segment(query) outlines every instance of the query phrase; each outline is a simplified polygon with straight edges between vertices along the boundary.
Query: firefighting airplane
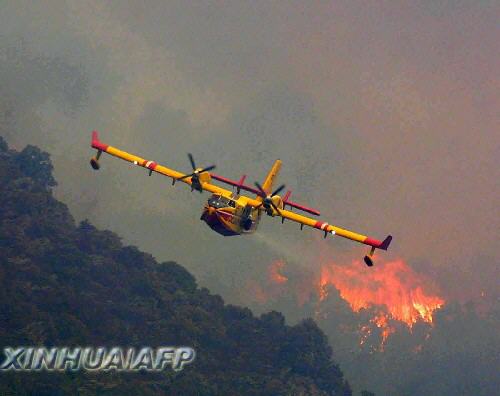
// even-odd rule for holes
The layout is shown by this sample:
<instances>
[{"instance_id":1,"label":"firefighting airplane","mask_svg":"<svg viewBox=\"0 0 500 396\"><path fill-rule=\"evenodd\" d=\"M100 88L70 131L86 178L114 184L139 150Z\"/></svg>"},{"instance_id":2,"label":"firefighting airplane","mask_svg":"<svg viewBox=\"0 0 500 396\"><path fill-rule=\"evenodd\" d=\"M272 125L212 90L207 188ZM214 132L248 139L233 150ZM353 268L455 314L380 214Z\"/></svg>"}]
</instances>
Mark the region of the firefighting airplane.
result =
<instances>
[{"instance_id":1,"label":"firefighting airplane","mask_svg":"<svg viewBox=\"0 0 500 396\"><path fill-rule=\"evenodd\" d=\"M171 178L173 186L178 180L191 186L191 191L196 190L200 193L204 190L213 193L205 205L200 219L206 222L210 228L220 234L227 236L246 234L255 232L257 228L263 212L272 217L280 216L283 224L286 219L299 223L301 230L304 225L323 231L325 239L328 234L337 235L370 246L370 250L364 258L365 263L369 266L373 266L373 256L376 249L387 250L392 239L391 234L381 241L299 214L292 212L292 208L317 216L320 214L317 210L289 201L291 190L282 197L278 195L286 186L282 185L273 191L273 186L282 164L281 160L276 160L273 166L262 184L255 182L255 188L244 184L245 174L238 182L209 172L215 169L215 165L202 168L196 166L192 154L187 154L192 167L192 172L185 174L161 165L151 160L147 160L103 143L99 139L97 131L93 131L92 136L91 147L97 150L97 155L89 161L94 170L100 169L99 158L103 152L122 159L136 165L147 169L150 177L155 172ZM228 190L212 183L213 179L236 188L236 192ZM255 198L240 195L241 190L256 194ZM285 210L287 205L291 210Z\"/></svg>"}]
</instances>

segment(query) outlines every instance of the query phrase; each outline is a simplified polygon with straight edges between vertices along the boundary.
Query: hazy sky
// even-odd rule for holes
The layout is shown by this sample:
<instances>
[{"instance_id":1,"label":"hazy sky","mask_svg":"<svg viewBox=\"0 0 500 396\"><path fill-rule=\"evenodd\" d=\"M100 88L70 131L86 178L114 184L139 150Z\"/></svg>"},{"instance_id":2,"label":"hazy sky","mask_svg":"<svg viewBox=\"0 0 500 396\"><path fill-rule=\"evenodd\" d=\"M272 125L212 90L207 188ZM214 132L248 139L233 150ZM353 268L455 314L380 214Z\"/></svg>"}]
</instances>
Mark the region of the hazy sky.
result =
<instances>
[{"instance_id":1,"label":"hazy sky","mask_svg":"<svg viewBox=\"0 0 500 396\"><path fill-rule=\"evenodd\" d=\"M208 197L179 186L172 188L169 181L108 157L103 159L101 173L90 170L90 130L98 128L104 141L182 171L190 169L186 154L192 151L201 166L216 162L217 172L233 179L247 173L249 180L261 180L276 158L284 160L280 181L287 183L297 201L317 207L325 220L381 239L391 232L395 239L386 258L402 258L417 270L436 278L444 293L454 298L478 296L481 290L498 298L499 258L498 250L499 210L499 135L500 5L494 1L451 1L213 2L159 1L137 2L121 1L1 1L0 6L0 132L16 149L32 142L52 154L58 181L57 196L69 205L78 220L88 218L99 226L109 228L163 260L175 259L194 272L202 284L239 302L238 289L248 276L265 276L265 268L274 258L285 258L294 266L317 266L316 250L326 247L336 261L363 257L366 248L346 241L327 240L276 219L264 219L258 236L223 239L198 220L203 202Z\"/></svg>"}]
</instances>

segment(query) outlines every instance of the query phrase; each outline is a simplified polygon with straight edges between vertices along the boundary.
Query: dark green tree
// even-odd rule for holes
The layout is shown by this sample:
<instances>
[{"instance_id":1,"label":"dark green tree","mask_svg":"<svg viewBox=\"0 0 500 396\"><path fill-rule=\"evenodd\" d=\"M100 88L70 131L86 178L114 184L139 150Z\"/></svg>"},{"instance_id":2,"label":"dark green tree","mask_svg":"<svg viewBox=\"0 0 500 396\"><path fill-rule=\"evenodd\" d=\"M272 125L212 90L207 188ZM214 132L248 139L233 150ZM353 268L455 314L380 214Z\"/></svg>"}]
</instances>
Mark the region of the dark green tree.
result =
<instances>
[{"instance_id":1,"label":"dark green tree","mask_svg":"<svg viewBox=\"0 0 500 396\"><path fill-rule=\"evenodd\" d=\"M57 185L57 183L52 175L53 167L49 154L40 150L37 146L28 145L19 153L15 155L14 160L24 174L48 189Z\"/></svg>"}]
</instances>

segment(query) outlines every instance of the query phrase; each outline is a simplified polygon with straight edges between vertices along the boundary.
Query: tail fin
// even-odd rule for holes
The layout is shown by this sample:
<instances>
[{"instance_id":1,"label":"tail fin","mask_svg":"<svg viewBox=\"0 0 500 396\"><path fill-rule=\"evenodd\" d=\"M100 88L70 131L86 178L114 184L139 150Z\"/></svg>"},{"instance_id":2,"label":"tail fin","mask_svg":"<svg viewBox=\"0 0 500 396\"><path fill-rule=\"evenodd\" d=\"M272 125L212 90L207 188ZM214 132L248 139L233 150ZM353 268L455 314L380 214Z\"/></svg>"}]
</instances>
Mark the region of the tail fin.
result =
<instances>
[{"instance_id":1,"label":"tail fin","mask_svg":"<svg viewBox=\"0 0 500 396\"><path fill-rule=\"evenodd\" d=\"M273 166L266 177L262 186L263 190L269 195L272 191L275 180L281 168L282 162L280 159L276 160Z\"/></svg>"},{"instance_id":2,"label":"tail fin","mask_svg":"<svg viewBox=\"0 0 500 396\"><path fill-rule=\"evenodd\" d=\"M392 240L392 236L390 235L388 235L381 244L380 249L384 250L388 250L388 248Z\"/></svg>"},{"instance_id":3,"label":"tail fin","mask_svg":"<svg viewBox=\"0 0 500 396\"><path fill-rule=\"evenodd\" d=\"M105 144L104 144L99 140L99 136L97 131L95 129L92 133L91 147L92 147L100 151L106 151L109 146Z\"/></svg>"}]
</instances>

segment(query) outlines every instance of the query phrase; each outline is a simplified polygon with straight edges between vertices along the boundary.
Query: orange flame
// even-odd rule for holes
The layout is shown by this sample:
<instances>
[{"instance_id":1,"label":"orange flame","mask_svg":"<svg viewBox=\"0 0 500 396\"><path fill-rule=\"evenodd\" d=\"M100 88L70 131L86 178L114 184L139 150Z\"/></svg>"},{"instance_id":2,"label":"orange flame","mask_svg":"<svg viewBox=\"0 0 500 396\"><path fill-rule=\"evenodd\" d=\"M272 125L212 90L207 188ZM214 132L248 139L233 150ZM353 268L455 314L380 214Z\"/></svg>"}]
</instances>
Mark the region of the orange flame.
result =
<instances>
[{"instance_id":1,"label":"orange flame","mask_svg":"<svg viewBox=\"0 0 500 396\"><path fill-rule=\"evenodd\" d=\"M376 306L385 308L388 314L388 318L382 312L373 319L373 323L378 327L383 329L384 341L391 332L388 322L390 318L403 322L411 328L419 319L432 324L433 312L444 304L444 300L437 295L433 295L426 291L428 282L423 276L417 273L401 260L384 263L380 261L375 267L368 269L359 262L354 262L350 265L344 266L333 264L323 266L317 288L320 301L324 300L328 294L327 286L332 285L338 289L342 298L347 301L354 312L358 312L362 309Z\"/></svg>"},{"instance_id":2,"label":"orange flame","mask_svg":"<svg viewBox=\"0 0 500 396\"><path fill-rule=\"evenodd\" d=\"M389 319L385 313L381 312L379 312L375 317L370 320L370 322L374 324L379 328L382 330L382 339L380 345L380 351L383 351L384 349L385 344L389 336L395 332L395 328L390 325L389 323Z\"/></svg>"},{"instance_id":3,"label":"orange flame","mask_svg":"<svg viewBox=\"0 0 500 396\"><path fill-rule=\"evenodd\" d=\"M432 324L434 312L445 304L444 299L432 291L431 282L422 275L416 272L402 260L397 260L385 263L379 260L374 268L368 268L356 260L348 265L340 265L332 263L322 265L318 277L304 272L299 279L290 279L282 273L285 263L282 259L272 263L268 268L268 284L265 289L254 290L256 300L260 303L267 302L268 298L278 296L291 287L296 294L297 304L301 307L311 296L311 289L316 292L319 300L316 315L320 314L322 310L319 306L326 306L321 303L327 299L330 287L334 287L339 291L340 295L349 305L353 312L358 312L362 309L371 308L375 310L374 316L366 323L360 324L358 329L360 336L360 346L366 343L371 336L373 328L378 328L381 339L380 346L376 347L372 346L372 351L378 350L383 351L387 340L396 330L395 323L390 321L399 321L405 324L411 330L416 321L421 321ZM328 313L324 313L325 319Z\"/></svg>"},{"instance_id":4,"label":"orange flame","mask_svg":"<svg viewBox=\"0 0 500 396\"><path fill-rule=\"evenodd\" d=\"M268 270L269 272L269 277L271 281L280 284L286 283L289 279L281 273L282 270L285 264L284 261L279 260L274 262L270 265L270 266Z\"/></svg>"}]
</instances>

